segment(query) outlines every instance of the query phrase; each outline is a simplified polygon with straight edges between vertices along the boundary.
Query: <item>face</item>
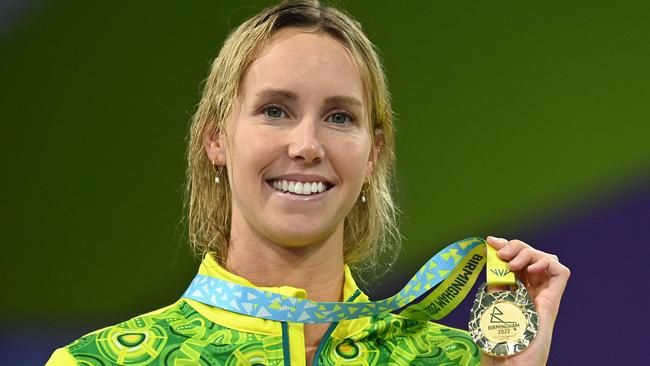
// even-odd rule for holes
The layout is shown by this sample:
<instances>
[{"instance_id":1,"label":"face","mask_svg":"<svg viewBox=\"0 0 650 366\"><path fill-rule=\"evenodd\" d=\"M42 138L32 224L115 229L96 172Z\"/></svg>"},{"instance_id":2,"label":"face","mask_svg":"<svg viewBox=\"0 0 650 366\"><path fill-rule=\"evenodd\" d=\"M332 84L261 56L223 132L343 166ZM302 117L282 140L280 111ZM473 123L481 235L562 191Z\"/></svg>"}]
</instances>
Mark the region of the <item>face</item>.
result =
<instances>
[{"instance_id":1,"label":"face","mask_svg":"<svg viewBox=\"0 0 650 366\"><path fill-rule=\"evenodd\" d=\"M361 76L346 48L334 38L324 33L310 33L294 28L286 28L277 32L270 43L250 65L240 87L239 99L233 114L215 140L206 139L206 151L213 162L226 165L232 193L232 239L261 239L285 246L303 246L328 240L342 241L344 218L358 199L362 185L372 173L371 139Z\"/></svg>"}]
</instances>

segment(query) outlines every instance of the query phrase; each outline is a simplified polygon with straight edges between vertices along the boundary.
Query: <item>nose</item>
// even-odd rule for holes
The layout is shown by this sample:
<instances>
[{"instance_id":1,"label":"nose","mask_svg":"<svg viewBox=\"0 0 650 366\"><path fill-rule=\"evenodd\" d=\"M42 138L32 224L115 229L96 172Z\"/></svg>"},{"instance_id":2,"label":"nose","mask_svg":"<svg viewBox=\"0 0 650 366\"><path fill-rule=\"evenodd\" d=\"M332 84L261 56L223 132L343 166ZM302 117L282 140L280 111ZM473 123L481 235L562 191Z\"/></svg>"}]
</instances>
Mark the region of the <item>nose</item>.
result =
<instances>
[{"instance_id":1,"label":"nose","mask_svg":"<svg viewBox=\"0 0 650 366\"><path fill-rule=\"evenodd\" d=\"M321 161L325 155L325 150L318 135L319 133L317 123L313 123L313 121L303 120L295 126L291 132L291 137L288 152L291 159L307 163L315 163Z\"/></svg>"}]
</instances>

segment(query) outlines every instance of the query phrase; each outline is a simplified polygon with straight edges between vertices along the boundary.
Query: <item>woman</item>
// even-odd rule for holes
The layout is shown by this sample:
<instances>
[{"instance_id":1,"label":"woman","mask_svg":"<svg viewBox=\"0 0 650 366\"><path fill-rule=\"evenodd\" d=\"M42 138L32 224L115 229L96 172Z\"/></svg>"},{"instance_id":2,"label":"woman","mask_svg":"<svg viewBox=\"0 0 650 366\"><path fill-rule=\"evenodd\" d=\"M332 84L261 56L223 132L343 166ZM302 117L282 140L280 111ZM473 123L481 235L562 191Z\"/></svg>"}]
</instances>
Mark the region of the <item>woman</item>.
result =
<instances>
[{"instance_id":1,"label":"woman","mask_svg":"<svg viewBox=\"0 0 650 366\"><path fill-rule=\"evenodd\" d=\"M323 302L363 302L369 299L356 287L349 268L376 268L379 255L394 256L398 248L397 216L391 193L394 156L392 113L381 62L358 23L334 8L322 7L316 0L287 2L265 10L242 24L228 37L212 68L189 134L187 189L187 204L191 245L205 256L198 273L274 293ZM466 332L430 322L410 320L389 313L322 324L270 320L234 313L184 297L167 307L87 335L54 353L48 365L72 365L78 362L91 365L175 365L260 365L479 364L544 365L550 348L551 332L569 272L555 257L536 250L521 241L488 238L512 270L526 278L541 321L538 336L526 351L504 360L481 354Z\"/></svg>"}]
</instances>

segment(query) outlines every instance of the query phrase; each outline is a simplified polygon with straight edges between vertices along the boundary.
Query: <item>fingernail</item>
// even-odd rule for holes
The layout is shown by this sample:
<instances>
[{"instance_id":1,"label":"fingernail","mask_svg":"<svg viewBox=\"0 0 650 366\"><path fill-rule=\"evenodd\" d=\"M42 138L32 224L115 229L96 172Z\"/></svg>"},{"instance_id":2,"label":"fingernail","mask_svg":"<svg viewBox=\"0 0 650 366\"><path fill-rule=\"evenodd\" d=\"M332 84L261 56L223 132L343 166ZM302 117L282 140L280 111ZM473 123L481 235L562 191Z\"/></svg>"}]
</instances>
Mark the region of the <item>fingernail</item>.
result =
<instances>
[{"instance_id":1,"label":"fingernail","mask_svg":"<svg viewBox=\"0 0 650 366\"><path fill-rule=\"evenodd\" d=\"M488 236L488 239L492 238L492 240L497 242L505 244L506 242L507 244L507 240L506 239L492 236Z\"/></svg>"}]
</instances>

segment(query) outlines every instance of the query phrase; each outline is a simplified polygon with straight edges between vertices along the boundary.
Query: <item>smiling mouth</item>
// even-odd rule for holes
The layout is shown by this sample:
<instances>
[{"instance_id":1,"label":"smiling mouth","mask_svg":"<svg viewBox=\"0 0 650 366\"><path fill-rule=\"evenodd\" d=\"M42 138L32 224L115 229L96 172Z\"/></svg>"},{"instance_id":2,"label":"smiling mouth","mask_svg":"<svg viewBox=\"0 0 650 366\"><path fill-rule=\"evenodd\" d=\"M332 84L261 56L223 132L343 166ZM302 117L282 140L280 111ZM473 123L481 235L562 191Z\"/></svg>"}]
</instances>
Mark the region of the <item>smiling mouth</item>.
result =
<instances>
[{"instance_id":1,"label":"smiling mouth","mask_svg":"<svg viewBox=\"0 0 650 366\"><path fill-rule=\"evenodd\" d=\"M325 192L334 187L334 185L326 182L305 182L275 179L265 181L274 189L279 192L303 196L316 195Z\"/></svg>"}]
</instances>

